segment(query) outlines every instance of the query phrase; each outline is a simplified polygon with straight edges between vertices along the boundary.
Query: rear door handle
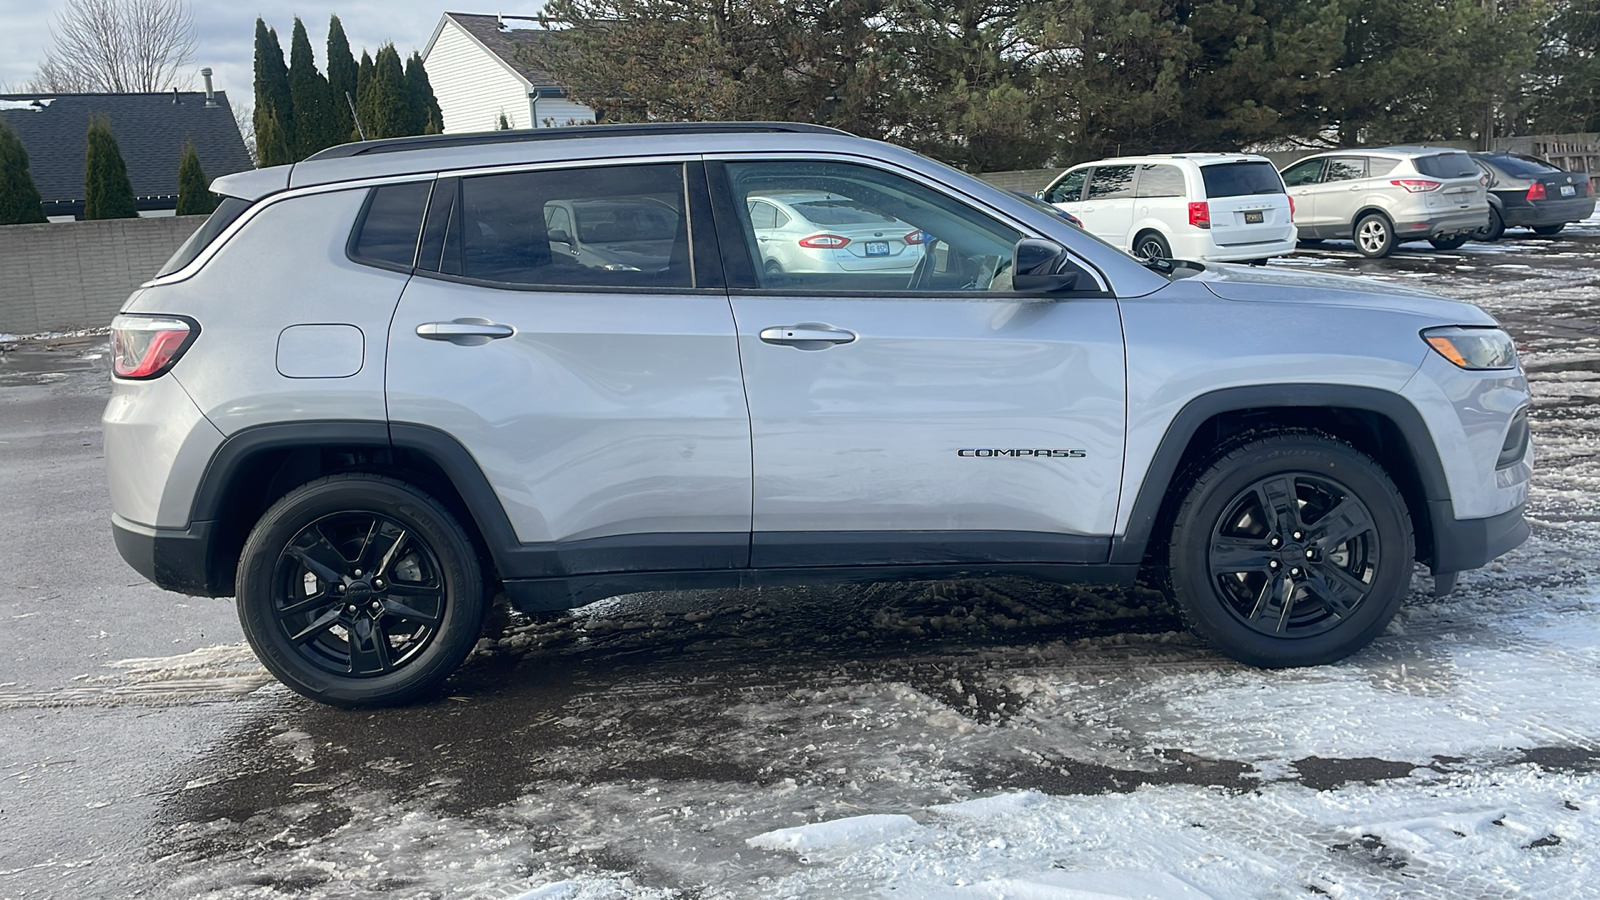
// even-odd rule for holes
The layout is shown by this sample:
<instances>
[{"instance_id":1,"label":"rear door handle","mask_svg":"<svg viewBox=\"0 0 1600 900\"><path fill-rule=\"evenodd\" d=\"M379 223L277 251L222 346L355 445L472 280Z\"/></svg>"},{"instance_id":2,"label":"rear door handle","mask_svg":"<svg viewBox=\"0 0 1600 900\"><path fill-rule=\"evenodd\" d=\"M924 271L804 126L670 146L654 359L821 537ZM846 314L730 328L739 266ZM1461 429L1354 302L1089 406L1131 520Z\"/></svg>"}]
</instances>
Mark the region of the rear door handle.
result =
<instances>
[{"instance_id":1,"label":"rear door handle","mask_svg":"<svg viewBox=\"0 0 1600 900\"><path fill-rule=\"evenodd\" d=\"M447 322L434 322L419 324L416 329L416 334L423 339L449 342L463 346L472 346L486 344L493 340L512 336L516 332L513 327L488 321L480 318L460 318Z\"/></svg>"},{"instance_id":2,"label":"rear door handle","mask_svg":"<svg viewBox=\"0 0 1600 900\"><path fill-rule=\"evenodd\" d=\"M801 323L796 325L768 327L759 332L760 339L767 343L794 347L804 350L818 350L855 341L857 337L856 333L819 323Z\"/></svg>"}]
</instances>

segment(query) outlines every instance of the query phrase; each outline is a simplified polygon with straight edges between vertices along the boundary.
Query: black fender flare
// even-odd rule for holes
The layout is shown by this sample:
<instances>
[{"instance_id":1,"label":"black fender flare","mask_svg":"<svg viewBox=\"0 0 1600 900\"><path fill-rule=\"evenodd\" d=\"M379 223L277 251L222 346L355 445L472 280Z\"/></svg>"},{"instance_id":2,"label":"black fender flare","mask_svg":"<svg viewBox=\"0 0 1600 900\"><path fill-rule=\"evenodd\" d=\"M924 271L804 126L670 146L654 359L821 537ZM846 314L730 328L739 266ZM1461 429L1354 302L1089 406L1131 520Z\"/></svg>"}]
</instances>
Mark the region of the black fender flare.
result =
<instances>
[{"instance_id":1,"label":"black fender flare","mask_svg":"<svg viewBox=\"0 0 1600 900\"><path fill-rule=\"evenodd\" d=\"M1114 537L1109 562L1116 564L1138 564L1142 559L1186 451L1204 423L1219 415L1250 410L1289 409L1335 409L1354 410L1382 416L1395 426L1404 441L1432 519L1444 512L1454 519L1447 480L1431 434L1420 413L1410 401L1396 393L1378 388L1328 384L1286 384L1232 387L1209 392L1190 400L1168 425L1142 481L1123 535Z\"/></svg>"}]
</instances>

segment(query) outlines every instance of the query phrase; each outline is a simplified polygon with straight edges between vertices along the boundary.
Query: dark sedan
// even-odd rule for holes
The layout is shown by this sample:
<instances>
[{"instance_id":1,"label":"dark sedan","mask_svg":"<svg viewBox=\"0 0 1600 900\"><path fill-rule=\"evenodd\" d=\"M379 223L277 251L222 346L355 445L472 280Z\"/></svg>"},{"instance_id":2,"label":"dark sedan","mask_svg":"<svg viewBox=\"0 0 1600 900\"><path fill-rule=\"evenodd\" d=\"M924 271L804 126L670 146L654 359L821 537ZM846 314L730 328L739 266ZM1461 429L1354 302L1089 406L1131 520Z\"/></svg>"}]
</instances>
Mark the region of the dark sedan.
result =
<instances>
[{"instance_id":1,"label":"dark sedan","mask_svg":"<svg viewBox=\"0 0 1600 900\"><path fill-rule=\"evenodd\" d=\"M1489 223L1475 236L1477 240L1493 241L1499 239L1507 228L1524 226L1541 235L1552 235L1561 231L1567 223L1583 220L1593 214L1596 202L1589 185L1589 177L1586 173L1567 172L1544 160L1510 152L1472 153L1476 162L1488 177L1488 189L1491 208Z\"/></svg>"}]
</instances>

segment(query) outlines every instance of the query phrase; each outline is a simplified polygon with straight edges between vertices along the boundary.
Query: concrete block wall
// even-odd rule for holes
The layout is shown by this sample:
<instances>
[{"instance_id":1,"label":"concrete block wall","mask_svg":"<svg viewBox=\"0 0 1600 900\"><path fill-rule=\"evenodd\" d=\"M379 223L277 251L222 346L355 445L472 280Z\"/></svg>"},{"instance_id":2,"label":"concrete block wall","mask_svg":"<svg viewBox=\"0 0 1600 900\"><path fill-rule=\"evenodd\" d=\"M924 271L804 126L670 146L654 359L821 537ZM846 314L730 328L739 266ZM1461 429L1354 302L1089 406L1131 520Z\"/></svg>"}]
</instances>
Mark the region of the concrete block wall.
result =
<instances>
[{"instance_id":1,"label":"concrete block wall","mask_svg":"<svg viewBox=\"0 0 1600 900\"><path fill-rule=\"evenodd\" d=\"M154 275L187 237L205 221L204 215L0 226L0 333L27 334L107 325L133 290Z\"/></svg>"}]
</instances>

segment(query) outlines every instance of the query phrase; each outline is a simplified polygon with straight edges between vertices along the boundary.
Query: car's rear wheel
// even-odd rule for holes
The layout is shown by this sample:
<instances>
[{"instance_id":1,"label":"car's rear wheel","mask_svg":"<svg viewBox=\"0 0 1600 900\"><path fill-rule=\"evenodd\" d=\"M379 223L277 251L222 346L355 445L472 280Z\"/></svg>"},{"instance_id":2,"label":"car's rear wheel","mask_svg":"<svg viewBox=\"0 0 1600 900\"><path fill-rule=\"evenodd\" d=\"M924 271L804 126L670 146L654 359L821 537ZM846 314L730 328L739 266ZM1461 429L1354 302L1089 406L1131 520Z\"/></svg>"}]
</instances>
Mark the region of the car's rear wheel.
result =
<instances>
[{"instance_id":1,"label":"car's rear wheel","mask_svg":"<svg viewBox=\"0 0 1600 900\"><path fill-rule=\"evenodd\" d=\"M1171 248L1165 238L1157 232L1147 231L1139 234L1136 238L1133 245L1135 255L1142 259L1171 259Z\"/></svg>"},{"instance_id":2,"label":"car's rear wheel","mask_svg":"<svg viewBox=\"0 0 1600 900\"><path fill-rule=\"evenodd\" d=\"M331 475L296 488L272 506L252 530L241 555L236 585L238 612L247 638L263 664L291 689L326 704L349 707L392 705L412 700L442 683L464 659L478 637L485 608L485 585L472 543L456 520L434 499L403 482L374 474Z\"/></svg>"},{"instance_id":3,"label":"car's rear wheel","mask_svg":"<svg viewBox=\"0 0 1600 900\"><path fill-rule=\"evenodd\" d=\"M1565 223L1559 223L1554 225L1534 226L1531 228L1535 234L1543 236L1551 236L1559 233L1565 228Z\"/></svg>"},{"instance_id":4,"label":"car's rear wheel","mask_svg":"<svg viewBox=\"0 0 1600 900\"><path fill-rule=\"evenodd\" d=\"M1353 230L1353 237L1357 250L1364 256L1371 258L1385 257L1391 253L1396 244L1395 234L1392 225L1385 215L1378 213L1368 213L1356 221Z\"/></svg>"},{"instance_id":5,"label":"car's rear wheel","mask_svg":"<svg viewBox=\"0 0 1600 900\"><path fill-rule=\"evenodd\" d=\"M1177 514L1168 550L1173 596L1191 629L1226 655L1250 664L1269 667L1312 665L1336 661L1366 646L1391 621L1409 586L1413 552L1412 527L1403 499L1385 472L1373 460L1342 441L1317 433L1287 432L1251 441L1216 460L1194 480Z\"/></svg>"},{"instance_id":6,"label":"car's rear wheel","mask_svg":"<svg viewBox=\"0 0 1600 900\"><path fill-rule=\"evenodd\" d=\"M1475 240L1486 242L1496 242L1504 235L1505 227L1503 217L1498 208L1491 207L1487 224L1474 235Z\"/></svg>"},{"instance_id":7,"label":"car's rear wheel","mask_svg":"<svg viewBox=\"0 0 1600 900\"><path fill-rule=\"evenodd\" d=\"M1473 235L1464 233L1445 238L1430 238L1429 243L1435 248L1441 250L1452 250L1457 249L1464 245Z\"/></svg>"}]
</instances>

